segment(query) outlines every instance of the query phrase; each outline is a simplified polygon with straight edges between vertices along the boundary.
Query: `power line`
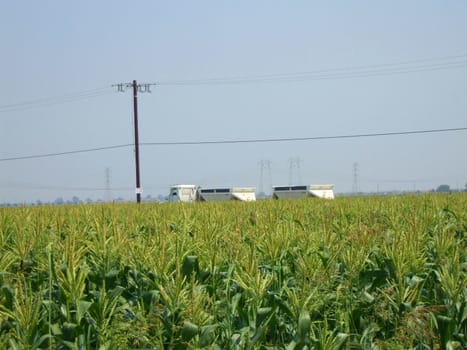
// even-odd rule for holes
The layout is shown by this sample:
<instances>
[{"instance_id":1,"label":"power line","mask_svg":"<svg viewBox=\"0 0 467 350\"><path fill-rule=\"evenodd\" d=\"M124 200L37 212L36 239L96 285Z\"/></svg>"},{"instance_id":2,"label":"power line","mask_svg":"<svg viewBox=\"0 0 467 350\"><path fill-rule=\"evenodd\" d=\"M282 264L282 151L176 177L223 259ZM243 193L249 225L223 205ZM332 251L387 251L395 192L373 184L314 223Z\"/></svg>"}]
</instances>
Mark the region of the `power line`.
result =
<instances>
[{"instance_id":1,"label":"power line","mask_svg":"<svg viewBox=\"0 0 467 350\"><path fill-rule=\"evenodd\" d=\"M16 185L0 186L0 188L16 189L39 190L46 190L46 191L50 190L73 191L96 191L107 192L108 190L113 191L128 191L134 188L124 187L106 188L98 187L71 187L63 186L43 185L25 184L23 185Z\"/></svg>"},{"instance_id":2,"label":"power line","mask_svg":"<svg viewBox=\"0 0 467 350\"><path fill-rule=\"evenodd\" d=\"M79 101L91 98L102 96L111 92L108 86L104 88L99 88L77 92L63 95L38 99L16 103L10 104L0 105L0 113L19 111L40 107L42 107Z\"/></svg>"},{"instance_id":3,"label":"power line","mask_svg":"<svg viewBox=\"0 0 467 350\"><path fill-rule=\"evenodd\" d=\"M438 178L422 179L384 179L366 178L362 178L362 180L366 182L377 183L397 183L395 184L402 183L409 183L424 182L426 183L439 181L443 178L441 177L436 177Z\"/></svg>"},{"instance_id":4,"label":"power line","mask_svg":"<svg viewBox=\"0 0 467 350\"><path fill-rule=\"evenodd\" d=\"M138 92L150 92L150 87L154 85L165 86L215 85L245 84L250 83L285 82L323 80L348 79L390 75L395 75L420 72L465 68L467 67L467 54L455 55L436 58L430 58L369 65L361 65L300 72L296 72L243 76L202 79L196 79L165 81L147 84L138 84ZM63 95L49 97L10 104L0 105L0 113L20 111L36 108L79 101L102 96L113 92L107 87L102 87L89 90L80 91ZM115 84L110 87L117 87L119 91L123 91L129 84Z\"/></svg>"},{"instance_id":5,"label":"power line","mask_svg":"<svg viewBox=\"0 0 467 350\"><path fill-rule=\"evenodd\" d=\"M261 139L229 140L197 141L154 142L143 142L139 144L142 146L175 146L198 145L234 144L260 143L285 142L313 141L322 140L345 139L388 136L409 135L419 134L438 133L466 131L467 127L461 127L457 128L434 129L426 130L419 130L392 132L387 132L360 134L354 134L327 136L298 137L290 138L275 138ZM118 145L114 145L76 150L52 153L1 158L0 157L0 162L42 158L84 153L130 147L135 146L132 144L122 144Z\"/></svg>"},{"instance_id":6,"label":"power line","mask_svg":"<svg viewBox=\"0 0 467 350\"><path fill-rule=\"evenodd\" d=\"M1 158L0 161L8 161L21 160L34 159L52 157L68 155L81 153L85 153L98 151L116 149L129 147L134 145L131 144L122 144L118 145L115 145L99 147L83 149L69 151L50 153L41 154L33 155L21 156L5 158Z\"/></svg>"},{"instance_id":7,"label":"power line","mask_svg":"<svg viewBox=\"0 0 467 350\"><path fill-rule=\"evenodd\" d=\"M260 83L278 81L299 81L320 80L339 79L360 78L387 75L403 74L428 71L463 68L467 67L467 55L459 55L455 56L448 56L441 58L433 58L382 64L366 65L300 72L244 76L203 79L198 79L158 82L157 85L164 86L212 85L236 84L253 83Z\"/></svg>"},{"instance_id":8,"label":"power line","mask_svg":"<svg viewBox=\"0 0 467 350\"><path fill-rule=\"evenodd\" d=\"M336 139L358 138L371 137L388 136L405 135L416 134L437 133L446 132L463 131L467 130L467 127L462 127L460 128L437 129L425 130L406 131L360 134L339 135L329 136L299 137L289 138L279 138L257 139L233 140L196 141L166 142L144 142L140 145L147 146L167 146L190 145L199 145L222 144L256 143L286 142L308 141Z\"/></svg>"},{"instance_id":9,"label":"power line","mask_svg":"<svg viewBox=\"0 0 467 350\"><path fill-rule=\"evenodd\" d=\"M23 183L10 183L8 184L0 184L0 189L15 189L38 190L52 190L75 191L98 191L105 192L109 190L118 192L123 191L129 191L134 190L134 187L97 187L99 186L94 187L86 186L88 187L76 186L69 186L53 185L45 184ZM155 189L167 188L171 184L159 184L155 185L144 186L146 190Z\"/></svg>"}]
</instances>

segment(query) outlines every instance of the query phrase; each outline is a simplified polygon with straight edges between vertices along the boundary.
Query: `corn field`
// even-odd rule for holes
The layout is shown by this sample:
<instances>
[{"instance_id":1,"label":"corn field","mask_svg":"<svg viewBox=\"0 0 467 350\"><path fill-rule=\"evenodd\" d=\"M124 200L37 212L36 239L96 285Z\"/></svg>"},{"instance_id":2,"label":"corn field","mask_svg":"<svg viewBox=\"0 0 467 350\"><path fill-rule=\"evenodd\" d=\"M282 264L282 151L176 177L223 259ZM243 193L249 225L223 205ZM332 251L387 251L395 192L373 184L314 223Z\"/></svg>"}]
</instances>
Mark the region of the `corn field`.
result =
<instances>
[{"instance_id":1,"label":"corn field","mask_svg":"<svg viewBox=\"0 0 467 350\"><path fill-rule=\"evenodd\" d=\"M467 241L467 194L427 194L415 196L339 198L333 201L315 200L207 203L117 204L0 208L0 349L288 349L467 349Z\"/></svg>"}]
</instances>

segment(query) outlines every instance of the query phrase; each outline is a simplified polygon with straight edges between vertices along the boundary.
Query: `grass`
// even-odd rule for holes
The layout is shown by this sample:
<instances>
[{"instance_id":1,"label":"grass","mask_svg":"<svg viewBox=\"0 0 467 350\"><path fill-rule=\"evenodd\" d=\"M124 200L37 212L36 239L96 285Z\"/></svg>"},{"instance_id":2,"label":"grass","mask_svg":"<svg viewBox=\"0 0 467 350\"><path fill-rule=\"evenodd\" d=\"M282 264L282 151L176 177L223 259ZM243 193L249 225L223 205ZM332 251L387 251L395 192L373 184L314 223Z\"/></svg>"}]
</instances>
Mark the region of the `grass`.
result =
<instances>
[{"instance_id":1,"label":"grass","mask_svg":"<svg viewBox=\"0 0 467 350\"><path fill-rule=\"evenodd\" d=\"M313 200L210 203L131 204L117 204L47 207L0 208L0 348L11 349L411 349L462 349L466 347L467 317L466 252L467 198L465 194L440 195L429 194L416 196L341 198L331 201Z\"/></svg>"}]
</instances>

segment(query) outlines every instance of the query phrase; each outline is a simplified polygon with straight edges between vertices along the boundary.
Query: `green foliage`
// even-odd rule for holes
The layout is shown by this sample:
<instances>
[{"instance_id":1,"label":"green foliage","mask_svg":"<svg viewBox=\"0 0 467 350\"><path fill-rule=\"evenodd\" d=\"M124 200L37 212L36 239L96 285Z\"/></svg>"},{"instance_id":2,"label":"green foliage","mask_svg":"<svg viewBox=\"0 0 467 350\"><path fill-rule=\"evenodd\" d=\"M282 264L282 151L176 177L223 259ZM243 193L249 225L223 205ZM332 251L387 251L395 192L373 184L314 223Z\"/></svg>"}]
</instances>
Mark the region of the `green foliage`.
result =
<instances>
[{"instance_id":1,"label":"green foliage","mask_svg":"<svg viewBox=\"0 0 467 350\"><path fill-rule=\"evenodd\" d=\"M338 198L332 201L308 200L181 204L124 204L54 207L0 208L0 349L210 349L462 349L467 347L467 241L467 195L460 193L399 197Z\"/></svg>"}]
</instances>

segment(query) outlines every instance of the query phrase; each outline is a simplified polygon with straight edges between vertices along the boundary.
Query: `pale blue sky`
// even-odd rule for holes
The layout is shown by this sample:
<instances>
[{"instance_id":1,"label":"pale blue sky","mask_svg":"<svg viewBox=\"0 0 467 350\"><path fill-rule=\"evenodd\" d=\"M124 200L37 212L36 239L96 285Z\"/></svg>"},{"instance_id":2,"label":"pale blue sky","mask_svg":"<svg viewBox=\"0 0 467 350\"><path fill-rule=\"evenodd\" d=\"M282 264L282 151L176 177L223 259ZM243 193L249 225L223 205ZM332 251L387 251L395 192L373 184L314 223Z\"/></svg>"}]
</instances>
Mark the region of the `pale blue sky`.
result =
<instances>
[{"instance_id":1,"label":"pale blue sky","mask_svg":"<svg viewBox=\"0 0 467 350\"><path fill-rule=\"evenodd\" d=\"M132 142L132 92L118 93L109 86L116 83L133 81L161 83L152 93L140 95L140 141L145 142L206 141L212 140L305 137L467 127L467 1L165 1L19 1L3 1L0 5L1 84L0 89L0 158L84 149ZM165 194L172 183L191 183L206 186L260 186L260 160L270 160L272 184L289 184L289 158L300 157L300 173L294 168L293 181L307 183L334 183L338 192L350 192L353 184L353 163L359 163L359 188L364 191L430 189L444 183L462 188L467 181L467 131L446 133L371 138L258 144L141 147L143 196ZM131 147L97 152L46 158L0 162L0 202L47 201L60 197L105 198L105 169L110 167L112 195L130 199L134 198L134 161ZM342 69L335 78L217 85L167 85L161 84L183 80L245 77L302 72L323 72L331 69ZM365 67L414 61L407 74L375 74L369 77L348 77L350 67ZM67 102L63 96L101 88L94 97ZM437 63L442 69L429 70L422 68ZM269 190L269 177L265 175L262 187ZM25 104L40 99L44 104ZM18 102L18 108L5 107ZM56 100L42 100L50 97L60 97Z\"/></svg>"}]
</instances>

